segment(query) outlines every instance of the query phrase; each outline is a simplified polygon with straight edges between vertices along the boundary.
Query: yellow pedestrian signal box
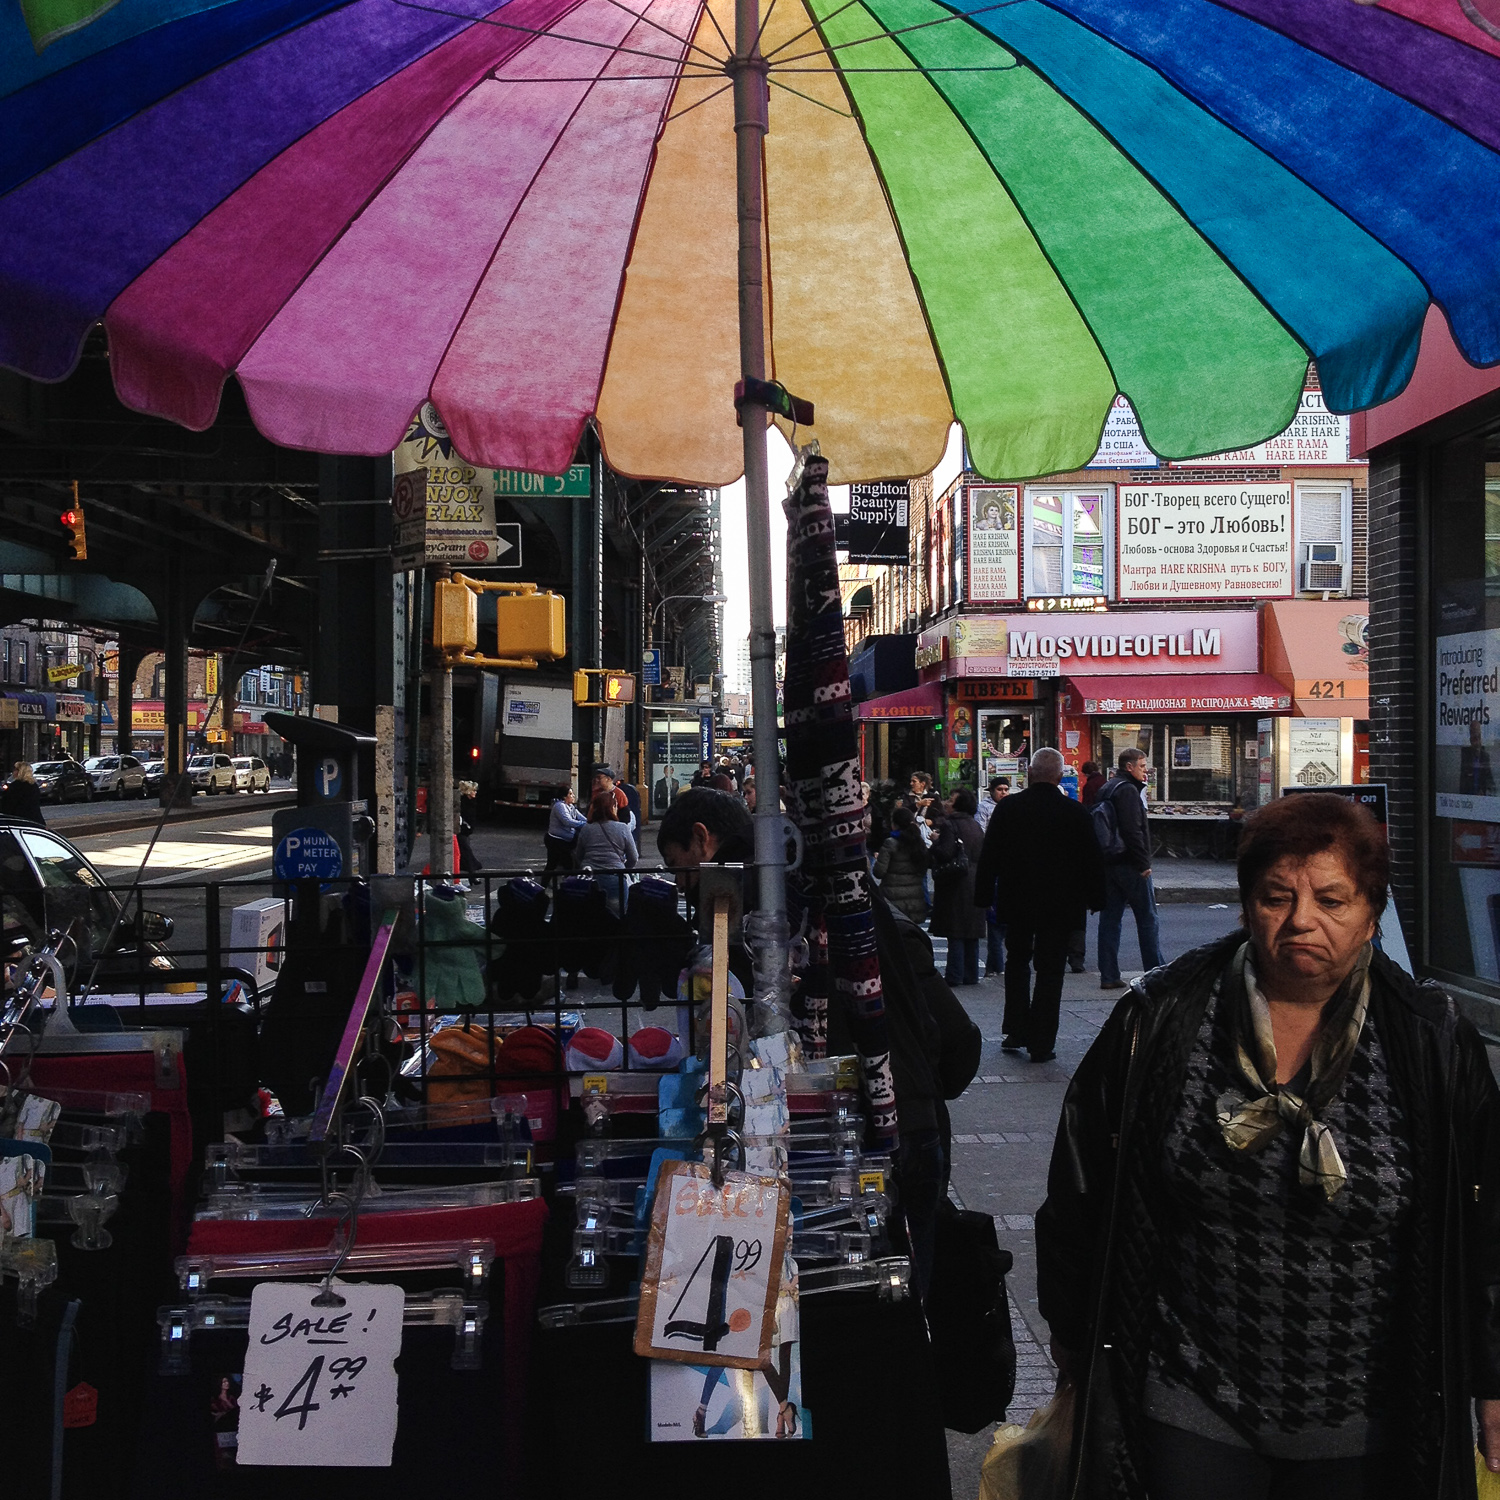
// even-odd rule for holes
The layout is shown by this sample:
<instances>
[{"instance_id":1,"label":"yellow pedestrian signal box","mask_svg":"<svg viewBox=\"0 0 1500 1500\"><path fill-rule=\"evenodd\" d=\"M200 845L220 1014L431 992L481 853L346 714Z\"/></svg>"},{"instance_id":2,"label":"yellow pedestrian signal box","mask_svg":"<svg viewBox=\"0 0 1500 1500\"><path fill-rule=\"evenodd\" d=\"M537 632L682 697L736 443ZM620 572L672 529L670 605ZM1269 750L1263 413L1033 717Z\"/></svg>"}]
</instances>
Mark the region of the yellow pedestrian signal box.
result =
<instances>
[{"instance_id":1,"label":"yellow pedestrian signal box","mask_svg":"<svg viewBox=\"0 0 1500 1500\"><path fill-rule=\"evenodd\" d=\"M474 651L478 645L477 596L461 582L440 580L435 583L433 618L433 645L446 652Z\"/></svg>"},{"instance_id":2,"label":"yellow pedestrian signal box","mask_svg":"<svg viewBox=\"0 0 1500 1500\"><path fill-rule=\"evenodd\" d=\"M566 655L565 601L561 595L545 592L496 594L497 655L510 658L533 657L539 660L557 660Z\"/></svg>"},{"instance_id":3,"label":"yellow pedestrian signal box","mask_svg":"<svg viewBox=\"0 0 1500 1500\"><path fill-rule=\"evenodd\" d=\"M589 707L614 707L635 702L635 680L634 675L610 669L589 668L574 672L574 705ZM597 685L595 678L602 679Z\"/></svg>"},{"instance_id":4,"label":"yellow pedestrian signal box","mask_svg":"<svg viewBox=\"0 0 1500 1500\"><path fill-rule=\"evenodd\" d=\"M533 583L506 583L469 578L457 572L451 580L439 580L434 587L433 645L442 652L448 664L535 669L542 660L556 661L567 654L565 603L562 596L538 590ZM497 655L489 656L478 654L478 594L495 594Z\"/></svg>"}]
</instances>

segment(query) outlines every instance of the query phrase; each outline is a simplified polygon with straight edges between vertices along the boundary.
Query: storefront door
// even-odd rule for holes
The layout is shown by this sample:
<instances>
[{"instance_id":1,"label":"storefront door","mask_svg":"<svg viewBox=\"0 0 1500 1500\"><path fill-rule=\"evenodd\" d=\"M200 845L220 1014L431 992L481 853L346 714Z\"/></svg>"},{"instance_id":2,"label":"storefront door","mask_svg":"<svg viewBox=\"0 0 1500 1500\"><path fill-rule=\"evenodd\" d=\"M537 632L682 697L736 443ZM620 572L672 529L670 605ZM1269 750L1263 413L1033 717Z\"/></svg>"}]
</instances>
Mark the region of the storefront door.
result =
<instances>
[{"instance_id":1,"label":"storefront door","mask_svg":"<svg viewBox=\"0 0 1500 1500\"><path fill-rule=\"evenodd\" d=\"M991 780L997 776L1008 777L1013 788L1018 789L1026 785L1026 767L1034 746L1039 743L1035 735L1034 710L991 710L981 709L978 713L979 784L982 789L987 789Z\"/></svg>"}]
</instances>

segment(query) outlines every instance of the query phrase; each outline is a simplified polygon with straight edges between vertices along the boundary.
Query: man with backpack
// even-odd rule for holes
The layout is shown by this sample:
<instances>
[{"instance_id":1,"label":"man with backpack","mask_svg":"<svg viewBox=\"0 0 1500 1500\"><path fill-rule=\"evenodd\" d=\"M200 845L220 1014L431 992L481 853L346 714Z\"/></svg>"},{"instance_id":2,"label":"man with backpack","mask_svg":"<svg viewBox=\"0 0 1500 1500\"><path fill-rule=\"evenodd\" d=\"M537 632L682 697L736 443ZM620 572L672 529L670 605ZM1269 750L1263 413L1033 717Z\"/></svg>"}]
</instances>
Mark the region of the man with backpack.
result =
<instances>
[{"instance_id":1,"label":"man with backpack","mask_svg":"<svg viewBox=\"0 0 1500 1500\"><path fill-rule=\"evenodd\" d=\"M1099 922L1098 955L1102 989L1121 989L1119 945L1124 910L1128 904L1134 914L1143 965L1147 971L1163 964L1154 891L1151 881L1151 840L1143 796L1148 774L1147 757L1139 748L1122 750L1118 760L1119 775L1102 790L1090 810L1105 865L1105 899Z\"/></svg>"},{"instance_id":2,"label":"man with backpack","mask_svg":"<svg viewBox=\"0 0 1500 1500\"><path fill-rule=\"evenodd\" d=\"M1070 933L1086 922L1086 911L1099 909L1103 900L1103 867L1089 814L1060 790L1064 761L1059 751L1046 747L1031 757L1027 790L1007 796L990 816L978 864L972 899L977 907L995 906L997 921L1007 924L1006 995L1002 1047L1009 1051L1028 1051L1033 1062L1048 1062L1054 1055ZM1033 994L1031 970L1037 972Z\"/></svg>"}]
</instances>

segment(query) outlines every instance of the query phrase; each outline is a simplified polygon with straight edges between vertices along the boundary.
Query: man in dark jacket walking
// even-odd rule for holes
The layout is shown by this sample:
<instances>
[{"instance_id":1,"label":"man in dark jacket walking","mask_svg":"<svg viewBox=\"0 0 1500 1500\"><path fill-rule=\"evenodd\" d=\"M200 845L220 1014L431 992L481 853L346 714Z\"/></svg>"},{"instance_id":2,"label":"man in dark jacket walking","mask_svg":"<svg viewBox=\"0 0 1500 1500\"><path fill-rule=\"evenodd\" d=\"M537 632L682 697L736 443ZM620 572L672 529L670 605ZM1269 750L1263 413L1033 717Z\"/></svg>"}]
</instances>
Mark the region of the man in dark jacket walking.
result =
<instances>
[{"instance_id":1,"label":"man in dark jacket walking","mask_svg":"<svg viewBox=\"0 0 1500 1500\"><path fill-rule=\"evenodd\" d=\"M1060 790L1064 764L1061 753L1051 748L1037 751L1030 761L1028 789L1005 798L990 817L976 876L973 900L979 907L995 906L998 919L1007 924L1006 996L1003 1045L1007 1051L1027 1050L1035 1063L1053 1058L1070 933L1086 921L1086 911L1100 909L1104 891L1101 854L1089 815ZM1035 965L1036 983L1032 993L1031 968Z\"/></svg>"},{"instance_id":2,"label":"man in dark jacket walking","mask_svg":"<svg viewBox=\"0 0 1500 1500\"><path fill-rule=\"evenodd\" d=\"M1099 795L1098 802L1110 802L1124 851L1106 859L1104 904L1099 923L1098 948L1101 989L1123 988L1119 962L1119 945L1123 914L1127 904L1134 913L1143 966L1148 971L1163 964L1151 871L1151 840L1142 793L1149 773L1145 753L1135 747L1121 752L1118 762L1119 774Z\"/></svg>"}]
</instances>

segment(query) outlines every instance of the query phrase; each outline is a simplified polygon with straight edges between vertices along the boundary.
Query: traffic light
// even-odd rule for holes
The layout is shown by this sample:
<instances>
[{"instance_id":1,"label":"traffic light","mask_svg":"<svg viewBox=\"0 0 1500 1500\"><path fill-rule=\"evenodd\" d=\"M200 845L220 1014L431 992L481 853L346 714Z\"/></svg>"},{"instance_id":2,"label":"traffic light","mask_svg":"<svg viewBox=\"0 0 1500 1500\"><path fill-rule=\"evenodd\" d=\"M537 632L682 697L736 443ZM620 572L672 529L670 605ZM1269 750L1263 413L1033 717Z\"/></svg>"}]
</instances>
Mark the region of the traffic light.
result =
<instances>
[{"instance_id":1,"label":"traffic light","mask_svg":"<svg viewBox=\"0 0 1500 1500\"><path fill-rule=\"evenodd\" d=\"M74 505L60 515L60 522L65 532L71 549L70 554L72 560L86 560L87 554L84 513L81 505L75 501Z\"/></svg>"},{"instance_id":2,"label":"traffic light","mask_svg":"<svg viewBox=\"0 0 1500 1500\"><path fill-rule=\"evenodd\" d=\"M606 673L604 699L606 705L613 706L629 704L635 702L635 676L627 673Z\"/></svg>"},{"instance_id":3,"label":"traffic light","mask_svg":"<svg viewBox=\"0 0 1500 1500\"><path fill-rule=\"evenodd\" d=\"M590 703L591 697L590 674L586 671L575 671L573 675L573 698L575 705L586 705Z\"/></svg>"},{"instance_id":4,"label":"traffic light","mask_svg":"<svg viewBox=\"0 0 1500 1500\"><path fill-rule=\"evenodd\" d=\"M602 708L622 706L635 701L635 675L608 669L588 668L573 672L573 695L576 706ZM596 687L596 678L602 680Z\"/></svg>"}]
</instances>

